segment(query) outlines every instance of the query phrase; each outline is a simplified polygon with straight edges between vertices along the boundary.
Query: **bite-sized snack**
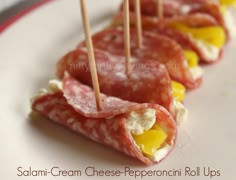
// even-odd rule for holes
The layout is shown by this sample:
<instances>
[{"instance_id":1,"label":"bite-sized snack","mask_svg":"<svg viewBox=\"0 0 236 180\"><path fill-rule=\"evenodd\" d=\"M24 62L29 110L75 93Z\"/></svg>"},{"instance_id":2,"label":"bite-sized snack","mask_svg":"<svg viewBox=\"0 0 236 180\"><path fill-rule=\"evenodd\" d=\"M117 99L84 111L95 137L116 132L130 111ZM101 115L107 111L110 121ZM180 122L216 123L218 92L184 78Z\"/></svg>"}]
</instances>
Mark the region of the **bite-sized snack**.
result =
<instances>
[{"instance_id":1,"label":"bite-sized snack","mask_svg":"<svg viewBox=\"0 0 236 180\"><path fill-rule=\"evenodd\" d=\"M113 97L111 97L101 94L103 107L101 111L97 111L94 91L89 87L82 84L67 74L63 81L62 89L55 85L55 83L51 84L52 90L48 92L44 90L44 91L32 99L32 107L33 111L40 113L51 120L76 132L83 135L88 138L99 143L109 146L127 155L137 159L148 165L156 164L165 158L170 153L174 146L176 141L176 126L172 117L164 107L152 104L139 104L126 101Z\"/></svg>"},{"instance_id":2,"label":"bite-sized snack","mask_svg":"<svg viewBox=\"0 0 236 180\"><path fill-rule=\"evenodd\" d=\"M136 59L138 62L140 58L144 63L150 61L156 61L165 65L167 69L172 80L178 82L182 84L189 89L193 89L199 87L202 81L202 77L203 73L202 69L198 66L198 62L193 63L188 54L184 53L184 52L179 44L169 38L165 36L144 31L142 35L143 39L143 44L140 49L137 45L137 33L135 29L131 27L130 31L131 51L132 56L137 58ZM122 28L110 28L95 34L92 38L95 47L119 56L124 56L124 34ZM80 45L83 46L84 42Z\"/></svg>"},{"instance_id":3,"label":"bite-sized snack","mask_svg":"<svg viewBox=\"0 0 236 180\"><path fill-rule=\"evenodd\" d=\"M184 50L191 51L196 54L201 61L209 63L217 62L221 57L222 53L226 40L226 36L224 30L221 26L217 25L217 21L210 16L206 14L196 13L196 14L185 16L179 16L171 18L158 19L153 17L143 16L142 19L143 30L149 31L163 35L164 35L174 40L181 45ZM113 26L115 26L123 24L123 13L119 12L113 19ZM130 17L130 22L133 26L136 22L135 14L131 12Z\"/></svg>"},{"instance_id":4,"label":"bite-sized snack","mask_svg":"<svg viewBox=\"0 0 236 180\"><path fill-rule=\"evenodd\" d=\"M187 111L181 102L185 95L185 87L174 85L172 90L172 82L164 65L159 63L156 61L150 61L145 58L140 59L132 58L131 65L131 72L129 76L126 75L125 68L125 58L121 56L117 56L101 50L96 49L94 50L97 67L97 71L100 88L103 93L120 98L124 100L141 103L153 103L158 104L166 108L174 117L178 117L177 121L180 122L184 121L187 117ZM69 72L75 78L87 85L92 86L91 76L89 70L89 65L87 49L82 47L67 53L57 64L57 75L59 78L63 78L65 72ZM176 92L174 97L172 91Z\"/></svg>"},{"instance_id":5,"label":"bite-sized snack","mask_svg":"<svg viewBox=\"0 0 236 180\"><path fill-rule=\"evenodd\" d=\"M221 1L215 0L163 0L163 13L164 17L169 18L177 16L186 16L191 15L197 13L202 13L207 14L211 16L217 21L218 25L223 27L229 39L229 34L230 34L228 25L226 22L228 21L229 15L225 16L224 14L224 10L226 6L233 5L235 4L235 0L219 0ZM152 17L157 16L157 9L156 0L141 0L141 11L143 16L150 16ZM134 12L135 6L134 0L129 0L130 4L130 10ZM123 5L122 4L121 7L121 11L123 7Z\"/></svg>"}]
</instances>

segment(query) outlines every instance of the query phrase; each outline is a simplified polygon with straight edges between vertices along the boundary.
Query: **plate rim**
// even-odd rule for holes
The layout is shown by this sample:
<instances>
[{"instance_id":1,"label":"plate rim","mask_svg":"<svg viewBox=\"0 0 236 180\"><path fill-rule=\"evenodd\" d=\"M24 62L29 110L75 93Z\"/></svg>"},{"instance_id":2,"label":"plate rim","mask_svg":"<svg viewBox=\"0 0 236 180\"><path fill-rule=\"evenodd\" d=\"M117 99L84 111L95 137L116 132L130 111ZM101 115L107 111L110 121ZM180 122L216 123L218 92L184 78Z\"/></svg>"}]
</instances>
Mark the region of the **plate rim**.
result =
<instances>
[{"instance_id":1,"label":"plate rim","mask_svg":"<svg viewBox=\"0 0 236 180\"><path fill-rule=\"evenodd\" d=\"M49 4L47 3L51 2L55 0L43 0L41 1L40 1L22 10L15 15L10 18L3 23L4 24L0 24L0 35L2 35L4 31L5 31L12 25L28 14L44 5Z\"/></svg>"}]
</instances>

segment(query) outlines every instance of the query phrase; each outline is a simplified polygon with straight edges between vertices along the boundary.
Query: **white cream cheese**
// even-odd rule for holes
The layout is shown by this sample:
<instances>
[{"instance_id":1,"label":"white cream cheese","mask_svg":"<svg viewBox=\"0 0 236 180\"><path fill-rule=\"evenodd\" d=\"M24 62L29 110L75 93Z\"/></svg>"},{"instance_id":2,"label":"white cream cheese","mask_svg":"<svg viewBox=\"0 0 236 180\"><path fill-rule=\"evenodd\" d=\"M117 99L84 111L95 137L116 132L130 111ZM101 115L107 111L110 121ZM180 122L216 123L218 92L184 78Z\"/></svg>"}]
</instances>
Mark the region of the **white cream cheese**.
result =
<instances>
[{"instance_id":1,"label":"white cream cheese","mask_svg":"<svg viewBox=\"0 0 236 180\"><path fill-rule=\"evenodd\" d=\"M213 61L217 59L218 59L219 53L220 53L220 49L218 47L208 44L201 40L197 40L193 38L193 39L198 46L199 47L200 47L205 57L210 60Z\"/></svg>"},{"instance_id":2,"label":"white cream cheese","mask_svg":"<svg viewBox=\"0 0 236 180\"><path fill-rule=\"evenodd\" d=\"M62 91L62 82L58 80L50 80L48 84L48 89L49 87L50 92L55 92Z\"/></svg>"},{"instance_id":3,"label":"white cream cheese","mask_svg":"<svg viewBox=\"0 0 236 180\"><path fill-rule=\"evenodd\" d=\"M44 89L40 89L35 95L30 98L30 100L31 104L36 101L36 100L40 98L46 94L56 92L62 91L62 82L58 80L50 80L48 83L48 89L50 90Z\"/></svg>"},{"instance_id":4,"label":"white cream cheese","mask_svg":"<svg viewBox=\"0 0 236 180\"><path fill-rule=\"evenodd\" d=\"M127 120L127 127L131 132L131 133L135 135L139 135L152 128L156 121L156 111L153 109L149 109L151 108L147 109L142 112L136 112L134 111L130 113L130 115ZM171 148L171 145L167 144L165 146L159 149L155 152L153 156L149 156L150 159L154 161L159 161L168 154ZM136 146L139 148L140 148L138 145Z\"/></svg>"},{"instance_id":5,"label":"white cream cheese","mask_svg":"<svg viewBox=\"0 0 236 180\"><path fill-rule=\"evenodd\" d=\"M174 100L174 105L176 116L176 121L178 125L179 125L186 120L187 120L188 115L188 111L181 102Z\"/></svg>"},{"instance_id":6,"label":"white cream cheese","mask_svg":"<svg viewBox=\"0 0 236 180\"><path fill-rule=\"evenodd\" d=\"M188 14L191 9L192 8L188 5L182 5L181 7L180 5L180 10L181 14Z\"/></svg>"},{"instance_id":7,"label":"white cream cheese","mask_svg":"<svg viewBox=\"0 0 236 180\"><path fill-rule=\"evenodd\" d=\"M236 35L236 25L232 15L229 11L226 11L224 14L224 19L226 26L229 31L230 37L235 37Z\"/></svg>"},{"instance_id":8,"label":"white cream cheese","mask_svg":"<svg viewBox=\"0 0 236 180\"><path fill-rule=\"evenodd\" d=\"M126 124L128 129L131 133L135 135L139 135L143 133L144 133L144 131L151 129L154 124L155 124L156 120L156 111L153 109L151 109L149 108L140 113L134 111L130 113L129 118L128 116Z\"/></svg>"},{"instance_id":9,"label":"white cream cheese","mask_svg":"<svg viewBox=\"0 0 236 180\"><path fill-rule=\"evenodd\" d=\"M30 101L32 105L37 99L38 99L44 95L48 93L48 90L44 89L40 89L35 95L30 98Z\"/></svg>"},{"instance_id":10,"label":"white cream cheese","mask_svg":"<svg viewBox=\"0 0 236 180\"><path fill-rule=\"evenodd\" d=\"M191 68L190 69L191 72L193 76L194 80L195 80L201 77L202 76L204 72L202 68L198 66L197 67Z\"/></svg>"},{"instance_id":11,"label":"white cream cheese","mask_svg":"<svg viewBox=\"0 0 236 180\"><path fill-rule=\"evenodd\" d=\"M164 146L164 147L160 149L155 152L153 157L152 158L153 160L158 162L159 161L168 154L171 148L171 146L169 145L168 145Z\"/></svg>"}]
</instances>

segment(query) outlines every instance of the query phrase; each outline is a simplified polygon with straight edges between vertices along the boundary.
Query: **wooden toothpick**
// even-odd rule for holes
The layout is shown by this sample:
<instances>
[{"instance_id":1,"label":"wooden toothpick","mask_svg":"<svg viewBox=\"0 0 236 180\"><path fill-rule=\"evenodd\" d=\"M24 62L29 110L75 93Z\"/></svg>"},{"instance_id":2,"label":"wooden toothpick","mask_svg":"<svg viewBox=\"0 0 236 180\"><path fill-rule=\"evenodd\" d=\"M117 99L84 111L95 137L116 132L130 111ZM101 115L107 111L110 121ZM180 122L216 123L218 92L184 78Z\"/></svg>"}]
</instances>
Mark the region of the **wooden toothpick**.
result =
<instances>
[{"instance_id":1,"label":"wooden toothpick","mask_svg":"<svg viewBox=\"0 0 236 180\"><path fill-rule=\"evenodd\" d=\"M135 8L136 18L136 22L137 38L137 44L139 48L141 48L143 39L142 38L142 27L141 16L140 1L141 0L135 0Z\"/></svg>"},{"instance_id":2,"label":"wooden toothpick","mask_svg":"<svg viewBox=\"0 0 236 180\"><path fill-rule=\"evenodd\" d=\"M155 0L157 1L156 5L157 3L157 17L161 19L162 17L163 19L163 4L162 0Z\"/></svg>"},{"instance_id":3,"label":"wooden toothpick","mask_svg":"<svg viewBox=\"0 0 236 180\"><path fill-rule=\"evenodd\" d=\"M126 75L129 76L131 70L130 63L130 53L131 55L130 48L130 29L129 12L129 0L124 0L124 37L125 49L126 67Z\"/></svg>"},{"instance_id":4,"label":"wooden toothpick","mask_svg":"<svg viewBox=\"0 0 236 180\"><path fill-rule=\"evenodd\" d=\"M97 109L98 111L102 110L102 105L101 101L99 84L98 79L96 66L94 54L93 46L91 37L89 20L86 8L85 2L84 0L80 0L82 17L83 21L83 25L84 31L86 38L86 45L88 50L89 62L90 69L92 80L93 88L95 92L95 94Z\"/></svg>"}]
</instances>

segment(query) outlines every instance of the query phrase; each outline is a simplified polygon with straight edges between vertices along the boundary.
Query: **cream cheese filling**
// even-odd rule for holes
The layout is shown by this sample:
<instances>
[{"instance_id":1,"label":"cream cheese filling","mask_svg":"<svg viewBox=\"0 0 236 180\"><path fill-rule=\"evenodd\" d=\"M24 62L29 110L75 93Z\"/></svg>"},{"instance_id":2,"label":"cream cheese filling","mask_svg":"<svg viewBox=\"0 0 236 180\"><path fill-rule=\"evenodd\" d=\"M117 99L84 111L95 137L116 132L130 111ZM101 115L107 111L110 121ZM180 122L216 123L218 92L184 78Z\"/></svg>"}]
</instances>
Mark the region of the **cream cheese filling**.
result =
<instances>
[{"instance_id":1,"label":"cream cheese filling","mask_svg":"<svg viewBox=\"0 0 236 180\"><path fill-rule=\"evenodd\" d=\"M221 50L217 47L204 42L205 41L199 40L192 38L199 48L201 48L202 51L205 57L209 60L214 61L218 59L220 51Z\"/></svg>"},{"instance_id":2,"label":"cream cheese filling","mask_svg":"<svg viewBox=\"0 0 236 180\"><path fill-rule=\"evenodd\" d=\"M153 127L156 122L156 111L153 109L149 108L147 109L146 109L142 112L137 112L135 111L131 112L127 120L126 124L128 129L131 133L135 135L139 135L143 133L145 131L149 130ZM172 144L167 144L167 143L161 148L158 149L153 155L154 156L146 156L150 159L154 161L159 161L168 154L173 144L173 142L170 143ZM135 143L135 144L140 150L140 147Z\"/></svg>"},{"instance_id":3,"label":"cream cheese filling","mask_svg":"<svg viewBox=\"0 0 236 180\"><path fill-rule=\"evenodd\" d=\"M139 135L144 133L144 131L146 131L152 128L156 121L156 111L153 109L147 108L149 109L145 109L142 113L134 111L130 113L128 119L127 117L126 125L129 131L134 135Z\"/></svg>"},{"instance_id":4,"label":"cream cheese filling","mask_svg":"<svg viewBox=\"0 0 236 180\"><path fill-rule=\"evenodd\" d=\"M35 102L35 101L48 93L48 90L46 89L40 89L35 95L30 98L31 105L32 104Z\"/></svg>"},{"instance_id":5,"label":"cream cheese filling","mask_svg":"<svg viewBox=\"0 0 236 180\"><path fill-rule=\"evenodd\" d=\"M49 93L52 93L62 91L62 82L59 80L50 80L48 83L48 90L46 89L40 89L35 95L30 98L30 101L32 105L36 100Z\"/></svg>"},{"instance_id":6,"label":"cream cheese filling","mask_svg":"<svg viewBox=\"0 0 236 180\"><path fill-rule=\"evenodd\" d=\"M236 25L232 15L229 11L226 11L223 16L223 17L225 21L226 26L229 31L230 37L235 37L236 35Z\"/></svg>"},{"instance_id":7,"label":"cream cheese filling","mask_svg":"<svg viewBox=\"0 0 236 180\"><path fill-rule=\"evenodd\" d=\"M59 80L50 80L48 84L49 91L52 92L57 92L62 91L62 82Z\"/></svg>"},{"instance_id":8,"label":"cream cheese filling","mask_svg":"<svg viewBox=\"0 0 236 180\"><path fill-rule=\"evenodd\" d=\"M197 66L193 68L190 68L190 71L192 75L194 80L198 79L198 78L202 77L202 76L204 72L202 68L199 66Z\"/></svg>"},{"instance_id":9,"label":"cream cheese filling","mask_svg":"<svg viewBox=\"0 0 236 180\"><path fill-rule=\"evenodd\" d=\"M158 149L154 154L154 156L152 158L153 160L158 162L159 161L169 153L171 149L171 146L167 144L168 145L166 145L162 148Z\"/></svg>"},{"instance_id":10,"label":"cream cheese filling","mask_svg":"<svg viewBox=\"0 0 236 180\"><path fill-rule=\"evenodd\" d=\"M179 125L185 121L187 120L188 116L188 111L182 103L178 101L174 100L174 106L176 117L176 121L178 125Z\"/></svg>"}]
</instances>

